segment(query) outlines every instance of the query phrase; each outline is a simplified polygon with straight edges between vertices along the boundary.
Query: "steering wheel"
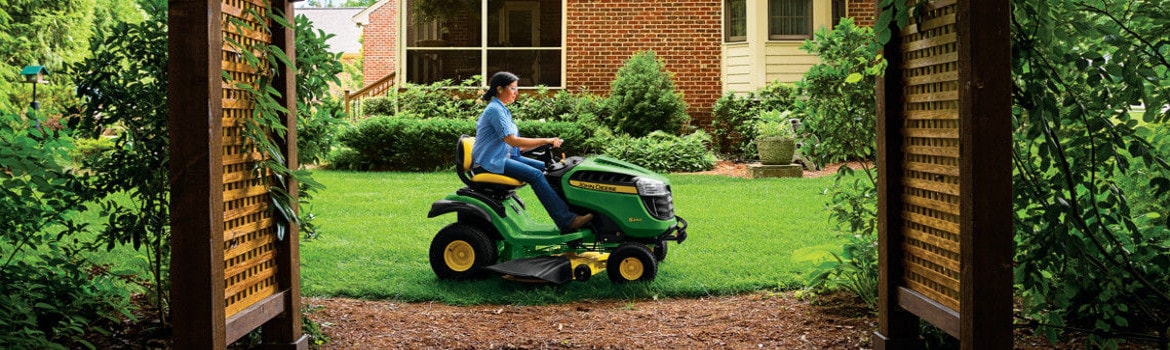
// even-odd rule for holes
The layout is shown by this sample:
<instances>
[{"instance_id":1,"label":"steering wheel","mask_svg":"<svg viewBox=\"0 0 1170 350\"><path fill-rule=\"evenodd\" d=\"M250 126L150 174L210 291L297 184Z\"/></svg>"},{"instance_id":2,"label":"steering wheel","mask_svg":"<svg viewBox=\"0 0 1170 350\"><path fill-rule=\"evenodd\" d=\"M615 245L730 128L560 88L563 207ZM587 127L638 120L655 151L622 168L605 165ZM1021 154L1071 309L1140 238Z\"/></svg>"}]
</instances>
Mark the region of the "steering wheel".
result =
<instances>
[{"instance_id":1,"label":"steering wheel","mask_svg":"<svg viewBox=\"0 0 1170 350\"><path fill-rule=\"evenodd\" d=\"M523 156L542 161L545 165L545 169L550 169L553 165L558 163L552 150L552 144L545 144L521 153Z\"/></svg>"}]
</instances>

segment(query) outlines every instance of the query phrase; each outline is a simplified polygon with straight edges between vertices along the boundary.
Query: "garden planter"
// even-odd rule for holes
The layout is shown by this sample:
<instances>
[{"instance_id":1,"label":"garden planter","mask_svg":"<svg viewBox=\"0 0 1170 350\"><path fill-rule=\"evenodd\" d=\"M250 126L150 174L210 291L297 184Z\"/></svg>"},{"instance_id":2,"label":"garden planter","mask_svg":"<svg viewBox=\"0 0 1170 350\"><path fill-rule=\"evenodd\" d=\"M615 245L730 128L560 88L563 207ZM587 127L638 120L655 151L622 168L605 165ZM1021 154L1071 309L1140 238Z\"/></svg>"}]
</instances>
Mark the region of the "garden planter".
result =
<instances>
[{"instance_id":1,"label":"garden planter","mask_svg":"<svg viewBox=\"0 0 1170 350\"><path fill-rule=\"evenodd\" d=\"M765 165L786 165L792 163L795 150L795 140L790 138L778 137L766 137L756 139L756 143L761 163Z\"/></svg>"}]
</instances>

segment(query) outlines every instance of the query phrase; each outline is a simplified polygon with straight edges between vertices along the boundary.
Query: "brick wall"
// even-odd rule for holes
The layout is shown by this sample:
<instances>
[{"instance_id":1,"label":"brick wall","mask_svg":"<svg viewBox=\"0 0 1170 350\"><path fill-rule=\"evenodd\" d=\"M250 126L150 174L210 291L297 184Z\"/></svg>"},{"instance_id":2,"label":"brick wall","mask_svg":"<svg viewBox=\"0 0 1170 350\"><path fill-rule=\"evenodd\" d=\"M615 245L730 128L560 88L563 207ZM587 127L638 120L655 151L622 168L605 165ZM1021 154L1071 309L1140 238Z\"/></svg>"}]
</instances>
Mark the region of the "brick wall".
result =
<instances>
[{"instance_id":1,"label":"brick wall","mask_svg":"<svg viewBox=\"0 0 1170 350\"><path fill-rule=\"evenodd\" d=\"M858 26L873 27L875 19L874 15L876 7L876 1L865 1L857 0L855 1L847 1L847 16L852 17Z\"/></svg>"},{"instance_id":2,"label":"brick wall","mask_svg":"<svg viewBox=\"0 0 1170 350\"><path fill-rule=\"evenodd\" d=\"M721 96L721 0L567 0L566 86L574 90L583 87L592 92L604 95L608 93L610 83L625 60L637 51L652 50L666 63L666 69L674 73L675 86L683 92L693 124L704 127L710 124L712 104Z\"/></svg>"},{"instance_id":3,"label":"brick wall","mask_svg":"<svg viewBox=\"0 0 1170 350\"><path fill-rule=\"evenodd\" d=\"M363 28L363 48L364 52L363 63L363 86L368 85L388 75L396 69L397 65L398 7L395 1L390 1L383 6L369 13L369 24Z\"/></svg>"}]
</instances>

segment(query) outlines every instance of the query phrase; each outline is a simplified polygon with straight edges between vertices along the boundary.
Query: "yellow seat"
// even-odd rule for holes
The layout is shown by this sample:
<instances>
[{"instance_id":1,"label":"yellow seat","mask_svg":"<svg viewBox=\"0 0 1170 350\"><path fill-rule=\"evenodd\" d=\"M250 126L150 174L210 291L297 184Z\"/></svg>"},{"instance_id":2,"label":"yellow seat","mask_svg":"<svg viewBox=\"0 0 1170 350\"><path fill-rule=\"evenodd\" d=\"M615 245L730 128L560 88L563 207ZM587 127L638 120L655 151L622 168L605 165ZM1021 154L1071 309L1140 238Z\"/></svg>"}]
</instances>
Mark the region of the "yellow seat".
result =
<instances>
[{"instance_id":1,"label":"yellow seat","mask_svg":"<svg viewBox=\"0 0 1170 350\"><path fill-rule=\"evenodd\" d=\"M525 183L517 179L500 174L485 172L481 172L477 174L472 174L471 170L472 166L472 158L471 154L475 141L475 137L463 135L461 136L457 145L457 171L460 177L468 186L481 187L476 185L498 185L515 188L525 185Z\"/></svg>"}]
</instances>

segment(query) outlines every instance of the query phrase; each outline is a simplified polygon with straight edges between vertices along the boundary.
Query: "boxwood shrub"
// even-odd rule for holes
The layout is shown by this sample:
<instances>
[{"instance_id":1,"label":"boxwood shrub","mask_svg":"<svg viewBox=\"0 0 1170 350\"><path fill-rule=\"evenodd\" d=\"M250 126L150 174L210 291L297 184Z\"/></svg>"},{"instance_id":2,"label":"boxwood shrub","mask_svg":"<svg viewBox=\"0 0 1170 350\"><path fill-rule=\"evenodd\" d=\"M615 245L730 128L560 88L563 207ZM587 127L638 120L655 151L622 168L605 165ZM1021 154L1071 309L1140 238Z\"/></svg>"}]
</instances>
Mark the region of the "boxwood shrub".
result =
<instances>
[{"instance_id":1,"label":"boxwood shrub","mask_svg":"<svg viewBox=\"0 0 1170 350\"><path fill-rule=\"evenodd\" d=\"M339 140L344 147L333 154L331 168L353 170L420 171L432 171L451 168L454 163L455 143L459 135L475 135L475 120L434 118L430 119L420 119L412 117L380 116L366 119L340 134ZM592 133L592 129L582 124L565 122L516 121L521 136L534 137L560 137L566 141L559 151L569 155L583 155L589 152L587 140Z\"/></svg>"}]
</instances>

